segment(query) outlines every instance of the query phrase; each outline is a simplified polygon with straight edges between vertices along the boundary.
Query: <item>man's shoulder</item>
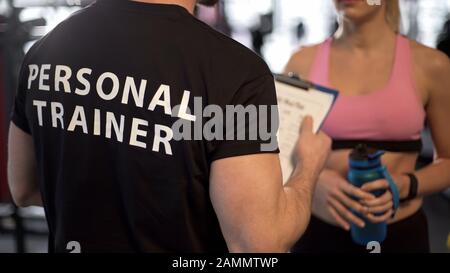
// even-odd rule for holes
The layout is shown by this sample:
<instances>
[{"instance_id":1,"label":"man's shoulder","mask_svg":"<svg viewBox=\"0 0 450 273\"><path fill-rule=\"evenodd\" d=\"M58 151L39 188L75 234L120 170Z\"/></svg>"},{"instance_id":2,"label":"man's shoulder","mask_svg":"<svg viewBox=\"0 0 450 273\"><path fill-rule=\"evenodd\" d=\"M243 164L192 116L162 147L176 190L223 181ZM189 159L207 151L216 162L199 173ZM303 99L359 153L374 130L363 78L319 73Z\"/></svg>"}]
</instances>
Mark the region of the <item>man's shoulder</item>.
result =
<instances>
[{"instance_id":1,"label":"man's shoulder","mask_svg":"<svg viewBox=\"0 0 450 273\"><path fill-rule=\"evenodd\" d=\"M242 69L246 69L246 68L263 73L270 73L270 70L266 62L258 55L253 51L244 45L230 37L214 29L205 23L193 17L192 19L196 28L199 32L197 33L202 36L204 40L203 40L208 47L216 57L215 58L231 62L238 62L239 67Z\"/></svg>"},{"instance_id":2,"label":"man's shoulder","mask_svg":"<svg viewBox=\"0 0 450 273\"><path fill-rule=\"evenodd\" d=\"M62 33L62 35L66 37L71 34L66 28L71 25L73 21L78 19L80 20L84 20L83 15L87 13L90 10L88 6L71 14L69 17L62 21L57 25L50 31L45 35L39 39L31 46L26 55L25 60L30 59L38 52L40 48L52 41L56 33ZM56 38L61 39L60 35Z\"/></svg>"}]
</instances>

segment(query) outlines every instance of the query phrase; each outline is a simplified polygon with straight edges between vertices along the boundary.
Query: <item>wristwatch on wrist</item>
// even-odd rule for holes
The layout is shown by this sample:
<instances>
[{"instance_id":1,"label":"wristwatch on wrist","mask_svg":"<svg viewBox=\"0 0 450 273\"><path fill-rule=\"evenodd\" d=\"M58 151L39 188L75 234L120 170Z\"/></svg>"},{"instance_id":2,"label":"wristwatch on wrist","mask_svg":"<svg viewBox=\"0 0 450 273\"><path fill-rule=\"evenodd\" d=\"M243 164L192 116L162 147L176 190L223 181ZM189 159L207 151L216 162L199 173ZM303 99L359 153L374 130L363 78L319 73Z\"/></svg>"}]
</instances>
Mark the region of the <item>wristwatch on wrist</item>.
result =
<instances>
[{"instance_id":1,"label":"wristwatch on wrist","mask_svg":"<svg viewBox=\"0 0 450 273\"><path fill-rule=\"evenodd\" d=\"M408 196L405 198L401 199L401 202L404 202L409 201L416 198L418 193L418 180L416 176L412 173L408 173L404 175L407 175L409 178L409 189Z\"/></svg>"}]
</instances>

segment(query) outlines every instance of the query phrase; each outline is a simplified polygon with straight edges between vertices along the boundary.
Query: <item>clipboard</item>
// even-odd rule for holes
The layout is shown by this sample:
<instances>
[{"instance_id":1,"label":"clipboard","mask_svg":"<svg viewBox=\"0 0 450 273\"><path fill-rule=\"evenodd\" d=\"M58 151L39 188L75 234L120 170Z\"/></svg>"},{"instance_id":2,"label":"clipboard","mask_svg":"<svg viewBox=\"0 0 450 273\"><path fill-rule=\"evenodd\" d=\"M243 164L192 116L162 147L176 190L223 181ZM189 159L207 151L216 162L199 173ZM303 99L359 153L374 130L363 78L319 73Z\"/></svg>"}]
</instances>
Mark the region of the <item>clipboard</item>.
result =
<instances>
[{"instance_id":1,"label":"clipboard","mask_svg":"<svg viewBox=\"0 0 450 273\"><path fill-rule=\"evenodd\" d=\"M314 122L314 132L318 132L332 109L339 95L338 91L303 80L296 76L292 75L274 75L278 104L280 122L277 135L280 151L280 158L283 176L283 182L286 183L290 177L294 169L293 154L298 137L302 119L307 115L313 116Z\"/></svg>"}]
</instances>

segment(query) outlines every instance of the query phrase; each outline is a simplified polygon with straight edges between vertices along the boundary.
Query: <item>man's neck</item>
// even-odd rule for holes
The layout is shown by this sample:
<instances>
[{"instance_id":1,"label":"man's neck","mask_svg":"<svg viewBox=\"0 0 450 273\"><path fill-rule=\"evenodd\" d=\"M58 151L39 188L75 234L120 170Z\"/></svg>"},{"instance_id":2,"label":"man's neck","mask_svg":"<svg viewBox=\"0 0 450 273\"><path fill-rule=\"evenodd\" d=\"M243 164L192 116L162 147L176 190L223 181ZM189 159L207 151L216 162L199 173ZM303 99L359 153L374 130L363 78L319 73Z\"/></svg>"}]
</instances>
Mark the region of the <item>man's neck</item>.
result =
<instances>
[{"instance_id":1,"label":"man's neck","mask_svg":"<svg viewBox=\"0 0 450 273\"><path fill-rule=\"evenodd\" d=\"M196 1L192 0L132 0L132 1L145 3L154 4L168 4L177 5L182 7L189 11L189 13L193 14L194 13L195 5Z\"/></svg>"}]
</instances>

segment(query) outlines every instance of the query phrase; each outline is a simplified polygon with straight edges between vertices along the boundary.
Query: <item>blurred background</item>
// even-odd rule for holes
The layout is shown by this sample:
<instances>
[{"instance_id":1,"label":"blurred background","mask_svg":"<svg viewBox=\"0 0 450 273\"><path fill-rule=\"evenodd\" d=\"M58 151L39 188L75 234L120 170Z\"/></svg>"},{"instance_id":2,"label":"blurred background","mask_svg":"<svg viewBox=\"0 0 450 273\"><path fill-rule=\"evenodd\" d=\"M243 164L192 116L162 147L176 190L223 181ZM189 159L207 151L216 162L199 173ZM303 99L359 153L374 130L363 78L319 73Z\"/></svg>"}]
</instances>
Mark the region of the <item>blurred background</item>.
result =
<instances>
[{"instance_id":1,"label":"blurred background","mask_svg":"<svg viewBox=\"0 0 450 273\"><path fill-rule=\"evenodd\" d=\"M47 252L47 229L43 209L34 207L19 210L10 201L6 178L6 143L9 114L15 91L19 68L25 53L35 41L47 33L72 13L94 2L93 0L0 0L0 252ZM293 52L303 45L320 43L331 35L336 28L336 14L331 0L222 0L218 6L213 8L197 7L196 16L213 27L250 48L263 57L274 72L281 72ZM400 0L402 13L401 33L430 47L442 49L450 56L450 0ZM450 191L427 198L425 208L429 223L430 239L432 252L450 253ZM418 163L418 168L430 162L433 157L433 145L428 133L424 131L425 146Z\"/></svg>"}]
</instances>

